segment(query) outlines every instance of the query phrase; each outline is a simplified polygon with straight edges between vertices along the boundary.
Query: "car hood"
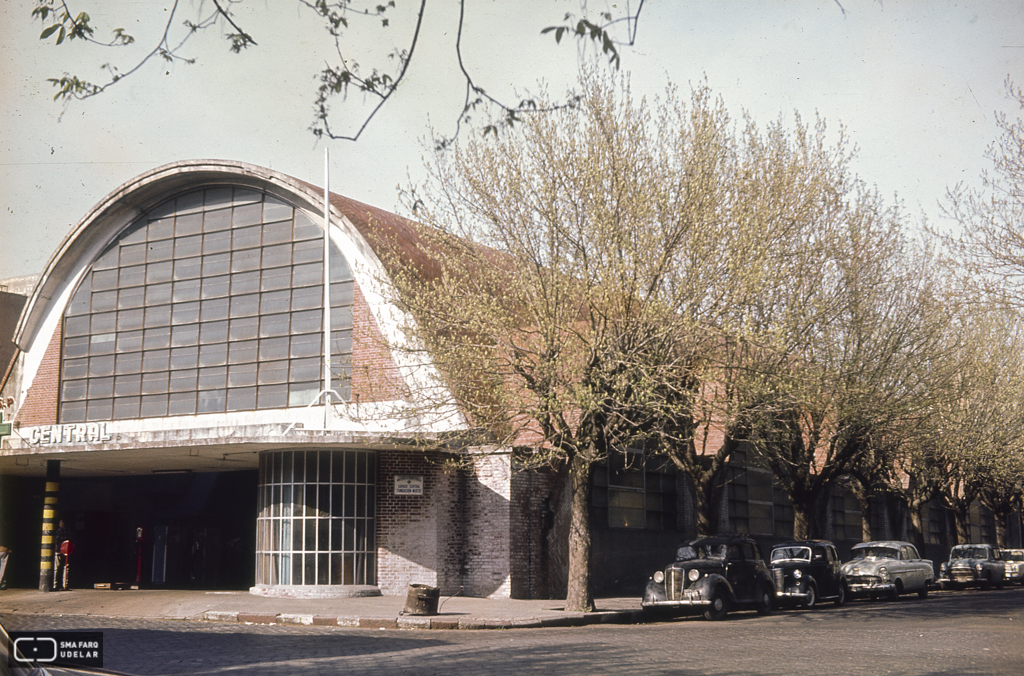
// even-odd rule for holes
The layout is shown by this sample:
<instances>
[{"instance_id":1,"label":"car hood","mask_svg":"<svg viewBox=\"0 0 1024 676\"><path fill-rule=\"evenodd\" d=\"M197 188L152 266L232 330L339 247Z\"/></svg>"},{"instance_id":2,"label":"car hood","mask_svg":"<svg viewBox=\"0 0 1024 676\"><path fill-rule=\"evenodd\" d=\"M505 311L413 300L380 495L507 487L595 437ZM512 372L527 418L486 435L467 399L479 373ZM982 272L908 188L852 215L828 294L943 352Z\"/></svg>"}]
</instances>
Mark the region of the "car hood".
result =
<instances>
[{"instance_id":1,"label":"car hood","mask_svg":"<svg viewBox=\"0 0 1024 676\"><path fill-rule=\"evenodd\" d=\"M694 559L683 561L677 561L669 565L670 568L683 569L689 570L694 569L703 570L720 569L725 566L725 560L705 559Z\"/></svg>"},{"instance_id":2,"label":"car hood","mask_svg":"<svg viewBox=\"0 0 1024 676\"><path fill-rule=\"evenodd\" d=\"M973 567L978 563L983 563L991 561L988 559L966 558L959 558L955 559L951 559L948 563L949 567Z\"/></svg>"},{"instance_id":3,"label":"car hood","mask_svg":"<svg viewBox=\"0 0 1024 676\"><path fill-rule=\"evenodd\" d=\"M885 558L868 558L848 562L844 564L841 569L843 573L856 575L861 574L876 574L879 568L891 566L899 562L897 559Z\"/></svg>"}]
</instances>

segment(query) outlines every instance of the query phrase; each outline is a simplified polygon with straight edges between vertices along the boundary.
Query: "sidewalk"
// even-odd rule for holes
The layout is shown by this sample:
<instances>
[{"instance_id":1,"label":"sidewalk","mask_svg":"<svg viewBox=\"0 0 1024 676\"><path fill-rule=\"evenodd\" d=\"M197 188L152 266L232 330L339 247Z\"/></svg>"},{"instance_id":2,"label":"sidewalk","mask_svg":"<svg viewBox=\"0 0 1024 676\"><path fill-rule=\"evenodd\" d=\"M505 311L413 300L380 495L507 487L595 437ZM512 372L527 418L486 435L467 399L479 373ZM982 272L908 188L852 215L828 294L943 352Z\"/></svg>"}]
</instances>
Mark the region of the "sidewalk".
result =
<instances>
[{"instance_id":1,"label":"sidewalk","mask_svg":"<svg viewBox=\"0 0 1024 676\"><path fill-rule=\"evenodd\" d=\"M406 597L367 597L316 599L267 598L242 591L223 592L184 590L79 590L44 593L36 590L10 589L0 592L0 618L9 613L61 616L65 615L272 624L294 624L379 629L500 629L577 626L600 623L636 623L642 620L638 597L597 599L597 613L567 613L561 600L528 600L440 597L437 616L402 615Z\"/></svg>"}]
</instances>

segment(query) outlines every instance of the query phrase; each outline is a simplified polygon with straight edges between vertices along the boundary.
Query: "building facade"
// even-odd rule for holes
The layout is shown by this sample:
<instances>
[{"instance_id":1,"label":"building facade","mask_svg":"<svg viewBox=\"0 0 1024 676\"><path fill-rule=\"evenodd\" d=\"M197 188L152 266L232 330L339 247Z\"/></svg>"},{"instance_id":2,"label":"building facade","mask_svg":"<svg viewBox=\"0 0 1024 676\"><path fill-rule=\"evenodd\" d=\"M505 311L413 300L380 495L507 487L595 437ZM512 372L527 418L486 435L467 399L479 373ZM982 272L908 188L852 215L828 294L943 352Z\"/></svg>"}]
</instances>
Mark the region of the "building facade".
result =
<instances>
[{"instance_id":1,"label":"building facade","mask_svg":"<svg viewBox=\"0 0 1024 676\"><path fill-rule=\"evenodd\" d=\"M13 400L13 433L3 439L0 493L7 537L21 553L39 548L45 497L56 487L56 512L76 540L75 569L81 583L137 581L153 585L246 586L267 595L317 596L359 593L404 594L409 583L437 585L446 593L508 597L524 571L513 571L511 526L516 520L510 457L499 448L452 455L442 441L466 425L456 409L436 405L442 385L428 362L403 356L402 313L385 298L387 271L373 247L383 237L406 238L404 222L395 215L331 194L330 250L324 248L323 190L277 172L236 162L179 162L146 173L107 195L67 236L24 302L10 340L16 354L4 390ZM329 259L329 313L325 313L325 258ZM433 393L429 408L413 399L427 388ZM22 570L40 560L21 556Z\"/></svg>"},{"instance_id":2,"label":"building facade","mask_svg":"<svg viewBox=\"0 0 1024 676\"><path fill-rule=\"evenodd\" d=\"M415 230L394 214L334 194L328 195L330 230L325 247L323 189L277 172L237 162L192 160L156 168L121 186L97 204L70 232L37 279L17 279L0 292L0 388L11 433L0 438L0 543L15 550L7 577L22 586L45 583L58 520L74 540L72 584L133 583L151 586L244 589L266 595L305 597L364 594L404 595L411 583L438 586L444 595L532 598L564 598L567 572L568 485L562 472L518 469L508 448L449 446L467 428L442 379L401 330L410 319L387 297L389 266L419 263ZM663 459L630 449L594 470L592 492L592 584L597 594L640 594L650 571L661 567L696 529L688 480ZM794 510L767 470L738 451L726 471L715 509L717 531L751 533L765 549L792 536ZM870 529L874 538L906 538L906 513L876 497L868 509L840 487L825 510L825 532L845 552ZM926 509L925 554L941 560L952 543L950 515L936 505ZM992 515L977 511L977 538L993 541ZM1020 515L1009 536L1020 543ZM401 257L379 255L383 245Z\"/></svg>"}]
</instances>

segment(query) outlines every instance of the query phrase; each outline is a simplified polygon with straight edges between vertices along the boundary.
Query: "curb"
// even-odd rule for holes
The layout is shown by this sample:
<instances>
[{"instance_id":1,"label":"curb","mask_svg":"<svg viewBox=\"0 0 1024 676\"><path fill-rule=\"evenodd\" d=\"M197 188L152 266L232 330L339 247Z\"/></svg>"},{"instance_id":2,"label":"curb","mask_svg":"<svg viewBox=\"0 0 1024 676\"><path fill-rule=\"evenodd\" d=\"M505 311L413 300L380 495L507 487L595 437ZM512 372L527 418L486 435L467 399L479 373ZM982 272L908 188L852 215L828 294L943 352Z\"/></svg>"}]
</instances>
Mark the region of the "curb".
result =
<instances>
[{"instance_id":1,"label":"curb","mask_svg":"<svg viewBox=\"0 0 1024 676\"><path fill-rule=\"evenodd\" d=\"M529 617L508 619L490 618L445 618L425 616L400 616L396 618L335 617L297 614L278 614L214 611L207 611L198 616L200 621L250 624L320 626L385 630L392 629L415 630L479 630L572 627L600 624L638 624L643 622L643 613L638 610L600 611L594 613L538 618Z\"/></svg>"}]
</instances>

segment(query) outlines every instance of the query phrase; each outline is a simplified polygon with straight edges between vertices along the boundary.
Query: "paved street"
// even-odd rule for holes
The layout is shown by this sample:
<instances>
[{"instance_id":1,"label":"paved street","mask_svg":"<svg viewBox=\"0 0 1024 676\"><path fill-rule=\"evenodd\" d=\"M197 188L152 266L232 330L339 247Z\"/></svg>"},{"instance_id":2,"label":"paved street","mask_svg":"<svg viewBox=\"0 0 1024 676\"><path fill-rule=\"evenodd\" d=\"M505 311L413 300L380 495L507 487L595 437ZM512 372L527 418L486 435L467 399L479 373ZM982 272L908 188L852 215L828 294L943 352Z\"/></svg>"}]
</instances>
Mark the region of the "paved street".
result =
<instances>
[{"instance_id":1,"label":"paved street","mask_svg":"<svg viewBox=\"0 0 1024 676\"><path fill-rule=\"evenodd\" d=\"M911 595L896 602L852 602L842 609L827 605L812 611L785 611L764 619L752 613L737 613L719 624L692 618L634 626L596 625L587 627L480 631L404 631L85 617L50 617L16 614L2 618L7 629L92 629L104 631L105 667L137 674L410 674L457 674L461 676L516 674L701 674L705 675L770 674L821 676L825 674L1001 674L1024 675L1024 587L996 591L939 592L922 601Z\"/></svg>"}]
</instances>

